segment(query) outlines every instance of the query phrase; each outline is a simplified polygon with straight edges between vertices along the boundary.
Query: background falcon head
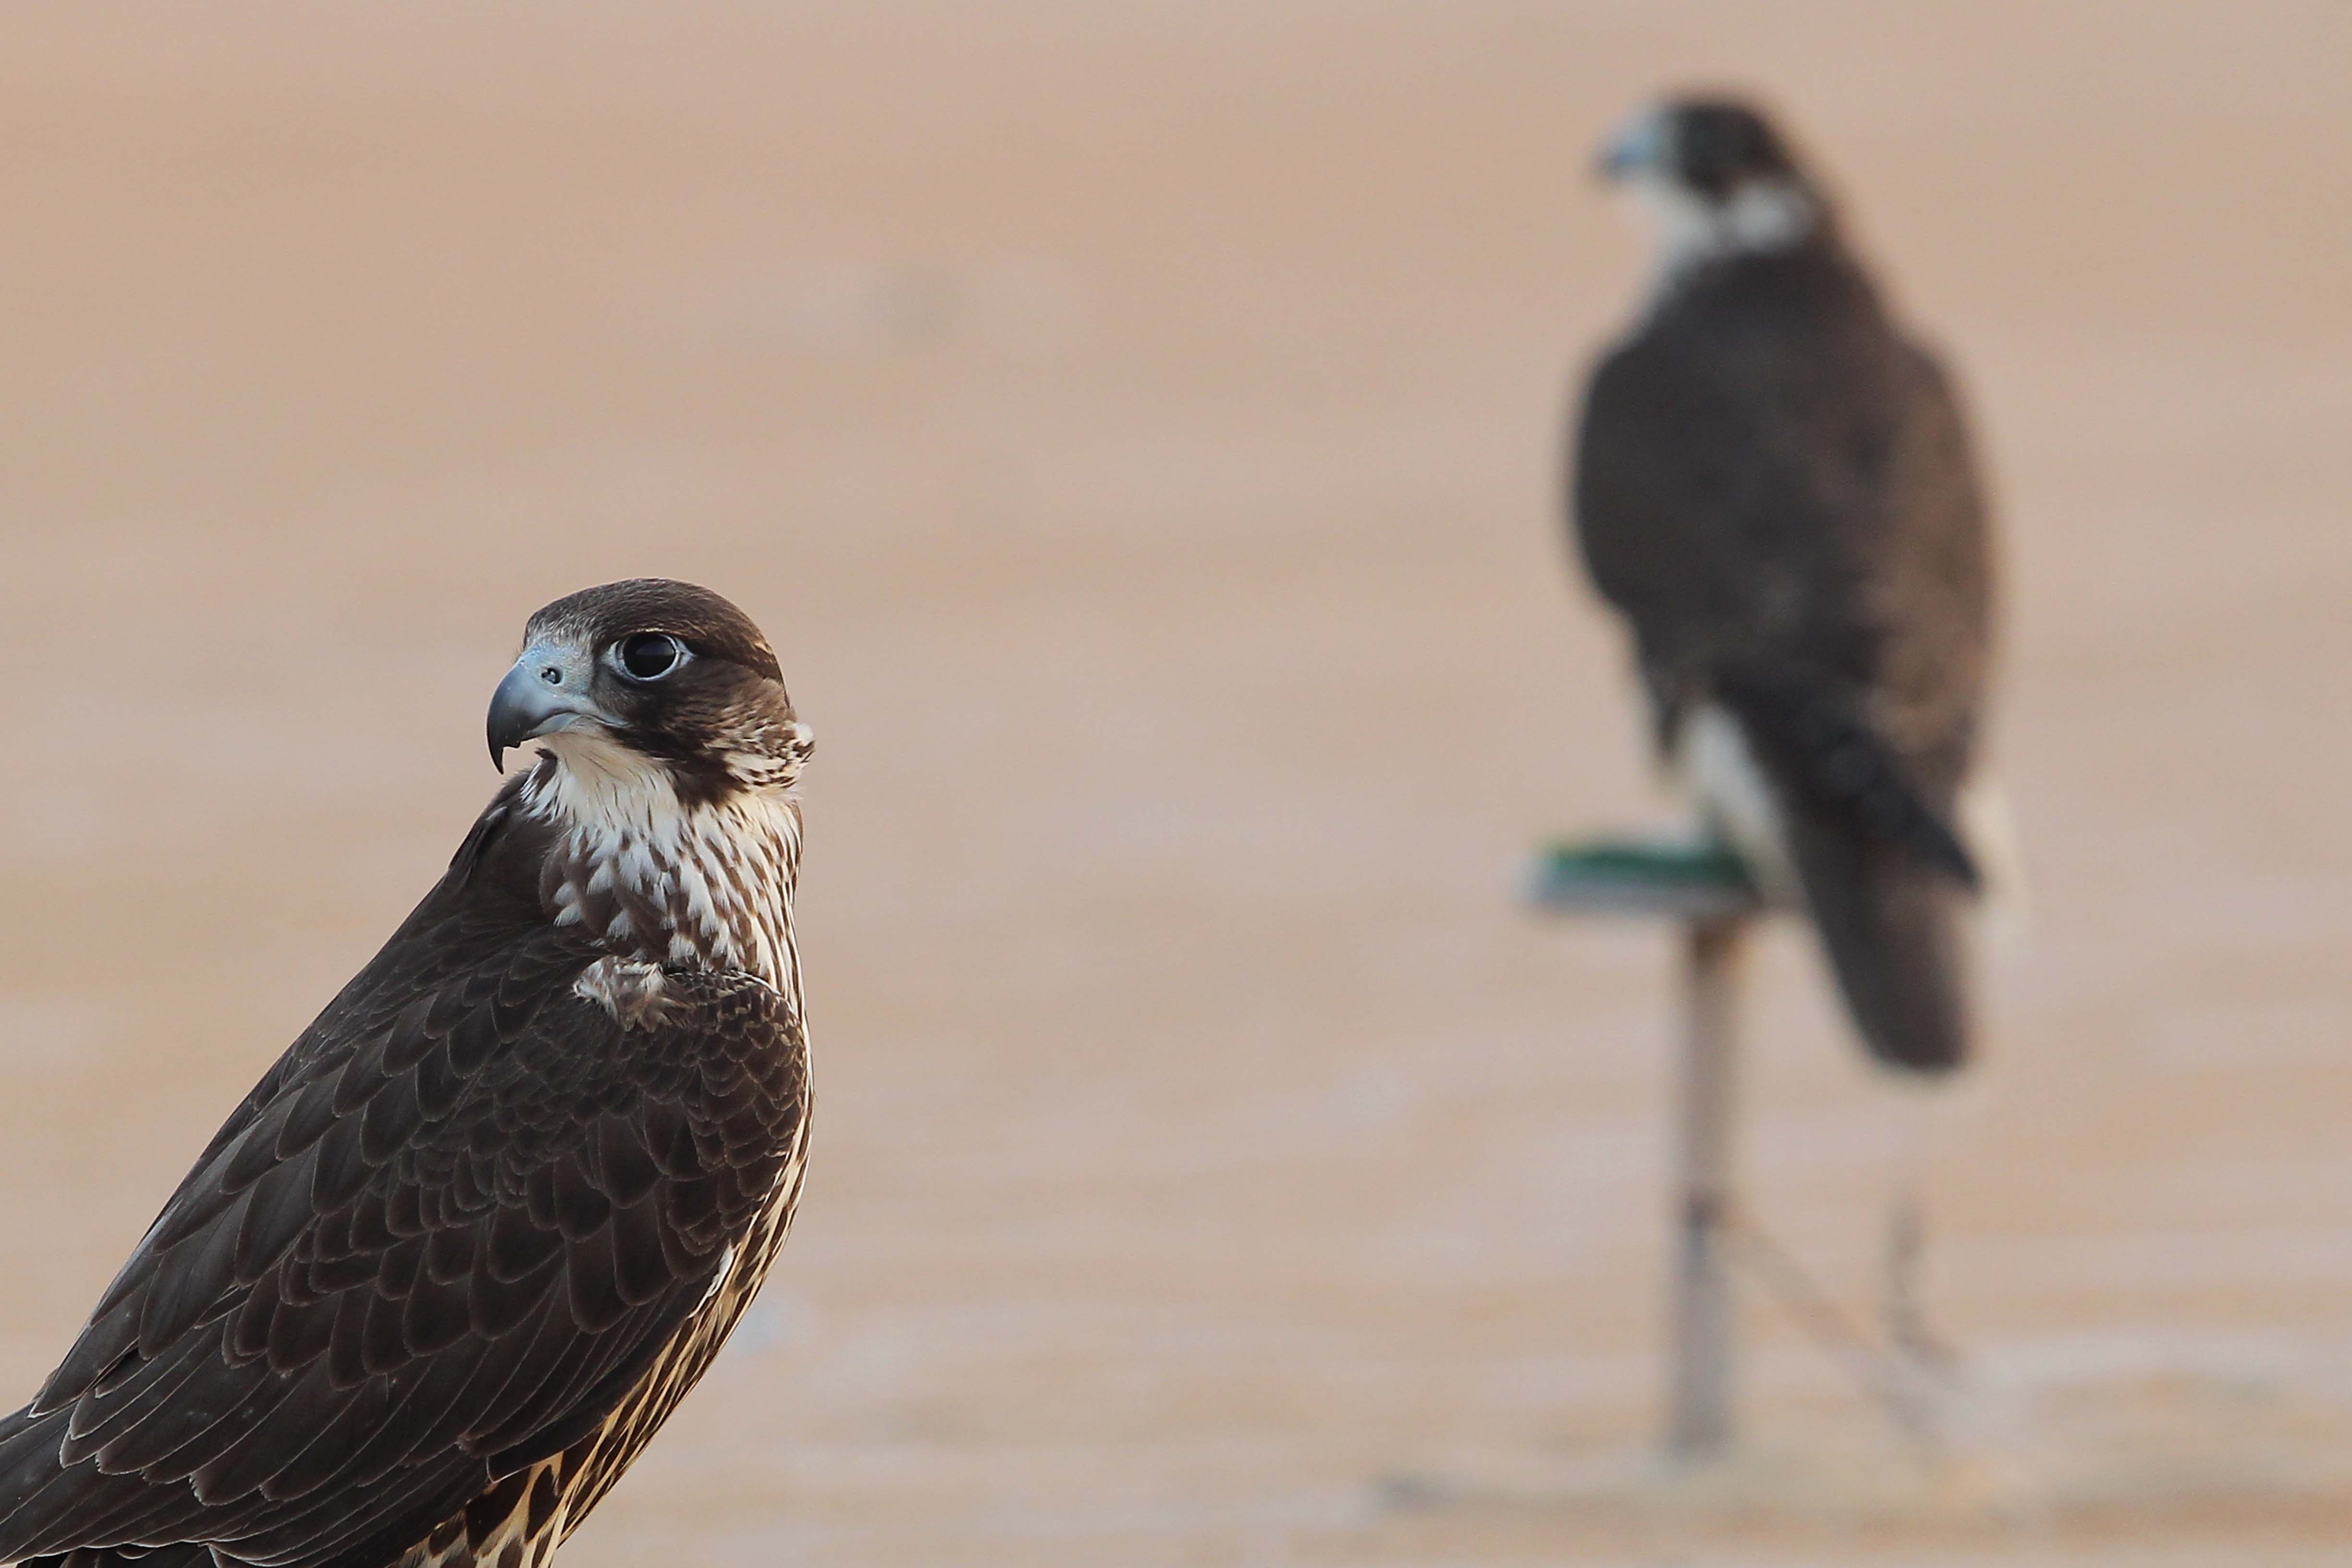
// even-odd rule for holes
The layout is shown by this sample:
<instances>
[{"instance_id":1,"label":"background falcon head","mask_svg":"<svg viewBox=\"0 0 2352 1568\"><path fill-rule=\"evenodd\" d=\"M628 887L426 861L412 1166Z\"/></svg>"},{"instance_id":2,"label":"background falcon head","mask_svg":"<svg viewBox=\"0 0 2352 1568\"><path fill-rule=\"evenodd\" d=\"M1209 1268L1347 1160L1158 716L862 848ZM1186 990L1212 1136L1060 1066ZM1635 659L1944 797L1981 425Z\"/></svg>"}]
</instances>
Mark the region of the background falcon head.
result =
<instances>
[{"instance_id":1,"label":"background falcon head","mask_svg":"<svg viewBox=\"0 0 2352 1568\"><path fill-rule=\"evenodd\" d=\"M1724 95L1672 98L1635 113L1611 136L1601 155L1600 173L1633 194L1660 225L1662 239L1673 260L1732 252L1788 248L1818 230L1827 219L1827 199L1806 175L1790 143L1757 107Z\"/></svg>"},{"instance_id":2,"label":"background falcon head","mask_svg":"<svg viewBox=\"0 0 2352 1568\"><path fill-rule=\"evenodd\" d=\"M488 716L488 741L494 763L502 768L507 750L540 739L561 763L614 772L657 763L685 800L711 798L737 790L790 784L812 750L811 731L795 718L774 654L757 626L733 604L706 588L666 579L631 579L583 590L548 604L527 622L523 650L496 692Z\"/></svg>"}]
</instances>

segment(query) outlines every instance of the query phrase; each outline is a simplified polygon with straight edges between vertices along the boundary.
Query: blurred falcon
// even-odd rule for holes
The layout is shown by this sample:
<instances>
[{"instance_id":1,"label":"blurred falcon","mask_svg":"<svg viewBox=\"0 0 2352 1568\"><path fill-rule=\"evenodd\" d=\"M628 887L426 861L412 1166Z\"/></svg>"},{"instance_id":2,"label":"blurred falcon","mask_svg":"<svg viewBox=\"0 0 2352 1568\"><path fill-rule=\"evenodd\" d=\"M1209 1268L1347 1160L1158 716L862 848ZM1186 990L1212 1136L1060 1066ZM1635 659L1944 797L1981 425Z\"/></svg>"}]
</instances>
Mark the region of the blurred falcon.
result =
<instances>
[{"instance_id":1,"label":"blurred falcon","mask_svg":"<svg viewBox=\"0 0 2352 1568\"><path fill-rule=\"evenodd\" d=\"M1748 104L1697 96L1664 103L1633 119L1607 146L1601 168L1642 201L1659 237L1656 284L1641 317L1591 374L1574 447L1574 529L1594 584L1629 622L1662 755L1706 816L1739 850L1769 894L1811 914L1854 1025L1876 1058L1918 1074L1944 1073L1965 1061L1970 1042L1959 919L1980 878L1958 820L1984 723L1993 584L1986 505L1956 393L1939 363L1899 328L1841 230L1833 205L1778 130Z\"/></svg>"},{"instance_id":2,"label":"blurred falcon","mask_svg":"<svg viewBox=\"0 0 2352 1568\"><path fill-rule=\"evenodd\" d=\"M707 1369L774 1260L800 1190L810 1101L792 909L802 826L793 787L811 750L766 639L719 595L680 583L640 579L588 589L540 610L488 711L491 758L536 739L544 752L499 790L423 902L238 1106L159 1215L33 1403L0 1421L0 1563L56 1567L518 1568L547 1563Z\"/></svg>"}]
</instances>

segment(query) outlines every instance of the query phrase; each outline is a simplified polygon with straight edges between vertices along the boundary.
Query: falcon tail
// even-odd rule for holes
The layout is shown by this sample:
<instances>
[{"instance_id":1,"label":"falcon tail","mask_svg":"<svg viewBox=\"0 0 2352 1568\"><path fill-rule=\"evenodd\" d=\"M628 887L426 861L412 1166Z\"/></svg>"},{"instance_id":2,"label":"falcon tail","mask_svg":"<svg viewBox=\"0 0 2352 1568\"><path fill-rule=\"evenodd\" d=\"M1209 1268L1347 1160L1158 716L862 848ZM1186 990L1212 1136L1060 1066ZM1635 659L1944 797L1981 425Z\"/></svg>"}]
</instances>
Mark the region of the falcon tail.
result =
<instances>
[{"instance_id":1,"label":"falcon tail","mask_svg":"<svg viewBox=\"0 0 2352 1568\"><path fill-rule=\"evenodd\" d=\"M1851 1018L1872 1054L1894 1068L1927 1074L1953 1071L1966 1061L1969 1044L1964 938L1976 886L1975 865L1958 837L1910 787L1894 756L1863 725L1821 721L1828 705L1756 699L1746 689L1731 704L1705 706L1687 716L1672 752L1696 803L1739 850L1775 900L1805 908L1819 933Z\"/></svg>"},{"instance_id":2,"label":"falcon tail","mask_svg":"<svg viewBox=\"0 0 2352 1568\"><path fill-rule=\"evenodd\" d=\"M1962 1066L1969 1053L1969 1036L1965 982L1964 927L1968 895L1946 871L1874 834L1801 812L1788 824L1788 847L1813 920L1850 1016L1872 1053L1891 1066L1916 1072L1943 1074Z\"/></svg>"}]
</instances>

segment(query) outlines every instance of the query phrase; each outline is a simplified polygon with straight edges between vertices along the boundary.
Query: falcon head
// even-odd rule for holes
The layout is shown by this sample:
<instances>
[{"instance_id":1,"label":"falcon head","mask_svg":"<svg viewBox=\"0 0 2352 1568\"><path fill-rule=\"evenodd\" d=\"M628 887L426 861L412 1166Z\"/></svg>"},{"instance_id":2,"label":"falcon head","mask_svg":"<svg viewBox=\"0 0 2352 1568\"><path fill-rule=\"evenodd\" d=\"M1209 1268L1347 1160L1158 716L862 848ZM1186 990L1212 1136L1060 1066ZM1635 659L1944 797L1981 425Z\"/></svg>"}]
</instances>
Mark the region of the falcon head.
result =
<instances>
[{"instance_id":1,"label":"falcon head","mask_svg":"<svg viewBox=\"0 0 2352 1568\"><path fill-rule=\"evenodd\" d=\"M666 777L682 801L716 798L738 790L774 788L792 784L813 748L810 731L794 715L774 654L757 626L734 605L706 588L666 579L634 579L587 589L551 603L529 618L521 655L497 689L488 716L488 742L494 763L503 769L506 751L538 739L557 765L577 773L627 776L654 771Z\"/></svg>"},{"instance_id":2,"label":"falcon head","mask_svg":"<svg viewBox=\"0 0 2352 1568\"><path fill-rule=\"evenodd\" d=\"M1734 253L1788 249L1802 242L1827 220L1827 202L1805 174L1788 142L1759 110L1748 104L1728 97L1696 96L1667 100L1638 112L1619 128L1601 151L1600 174L1633 193L1657 223L1670 263Z\"/></svg>"}]
</instances>

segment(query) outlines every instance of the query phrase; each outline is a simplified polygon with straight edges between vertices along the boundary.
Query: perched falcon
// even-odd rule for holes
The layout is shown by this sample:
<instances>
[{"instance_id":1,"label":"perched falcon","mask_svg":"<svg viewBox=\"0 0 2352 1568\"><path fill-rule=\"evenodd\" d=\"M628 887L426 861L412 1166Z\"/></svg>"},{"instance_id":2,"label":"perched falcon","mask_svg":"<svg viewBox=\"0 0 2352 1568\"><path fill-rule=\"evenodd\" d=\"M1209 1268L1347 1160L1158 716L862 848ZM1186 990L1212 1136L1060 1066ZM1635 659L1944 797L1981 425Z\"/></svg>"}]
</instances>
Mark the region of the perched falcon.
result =
<instances>
[{"instance_id":1,"label":"perched falcon","mask_svg":"<svg viewBox=\"0 0 2352 1568\"><path fill-rule=\"evenodd\" d=\"M1958 818L1984 720L1992 589L1986 509L1958 402L1944 370L1897 325L1841 230L1833 205L1770 122L1738 101L1689 98L1639 115L1609 145L1602 163L1653 215L1661 245L1654 289L1638 321L1592 372L1574 446L1574 529L1595 584L1629 621L1663 755L1706 816L1742 852L1769 892L1810 912L1857 1030L1879 1059L1923 1073L1956 1068L1969 1050L1959 918L1979 879Z\"/></svg>"},{"instance_id":2,"label":"perched falcon","mask_svg":"<svg viewBox=\"0 0 2352 1568\"><path fill-rule=\"evenodd\" d=\"M809 1101L792 907L801 833L793 786L811 749L768 644L747 616L714 593L679 583L642 579L586 590L540 610L488 711L491 757L535 739L545 752L497 792L433 890L235 1110L152 1224L34 1402L0 1421L0 1563L156 1568L510 1568L546 1563L708 1368L776 1256L801 1185Z\"/></svg>"}]
</instances>

